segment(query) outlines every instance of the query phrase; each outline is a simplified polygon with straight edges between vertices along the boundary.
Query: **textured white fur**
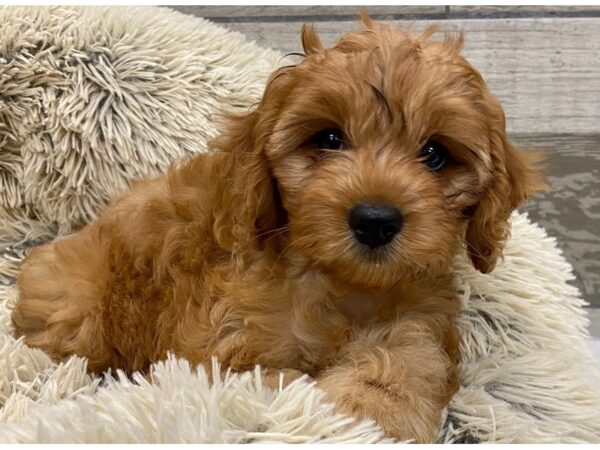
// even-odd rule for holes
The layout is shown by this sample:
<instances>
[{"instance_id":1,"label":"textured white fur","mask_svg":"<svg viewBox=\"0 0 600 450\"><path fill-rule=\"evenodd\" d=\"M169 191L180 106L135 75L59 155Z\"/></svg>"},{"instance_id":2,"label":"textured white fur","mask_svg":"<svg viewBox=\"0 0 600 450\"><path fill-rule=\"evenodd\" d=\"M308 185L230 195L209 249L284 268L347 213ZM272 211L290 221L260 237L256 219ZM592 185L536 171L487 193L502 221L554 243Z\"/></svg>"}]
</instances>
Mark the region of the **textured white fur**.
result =
<instances>
[{"instance_id":1,"label":"textured white fur","mask_svg":"<svg viewBox=\"0 0 600 450\"><path fill-rule=\"evenodd\" d=\"M12 337L9 316L17 294L13 285L20 260L30 247L91 219L108 199L122 189L131 177L157 173L174 160L206 148L206 140L216 132L215 111L247 107L259 98L268 73L279 63L279 55L244 42L244 38L203 20L156 8L20 8L0 8L0 168L0 442L375 442L383 439L380 430L370 422L357 423L333 413L331 407L321 403L322 393L302 379L278 393L262 388L258 372L233 375L211 387L205 374L174 358L153 366L153 384L140 376L101 379L87 374L85 360L75 357L59 365ZM462 341L461 388L449 406L439 437L440 442L600 442L600 377L585 342L587 321L579 293L568 283L574 275L551 237L524 216L515 214L504 261L489 276L478 273L460 256L454 265L464 307L458 320Z\"/></svg>"},{"instance_id":2,"label":"textured white fur","mask_svg":"<svg viewBox=\"0 0 600 450\"><path fill-rule=\"evenodd\" d=\"M120 372L116 378L107 377L102 388L94 389L97 381L68 400L60 402L39 403L32 407L19 423L13 422L0 426L0 441L26 443L62 443L66 442L85 443L274 443L365 443L388 442L373 421L355 423L354 419L335 414L332 405L321 403L323 393L303 379L297 380L285 388L275 391L263 387L259 369L241 374L228 374L223 380L210 384L203 368L194 371L186 361L170 358L165 362L154 365L150 380L138 374L130 380ZM70 370L63 373L81 374L80 368L85 366L84 362L73 358ZM220 374L216 363L214 374Z\"/></svg>"}]
</instances>

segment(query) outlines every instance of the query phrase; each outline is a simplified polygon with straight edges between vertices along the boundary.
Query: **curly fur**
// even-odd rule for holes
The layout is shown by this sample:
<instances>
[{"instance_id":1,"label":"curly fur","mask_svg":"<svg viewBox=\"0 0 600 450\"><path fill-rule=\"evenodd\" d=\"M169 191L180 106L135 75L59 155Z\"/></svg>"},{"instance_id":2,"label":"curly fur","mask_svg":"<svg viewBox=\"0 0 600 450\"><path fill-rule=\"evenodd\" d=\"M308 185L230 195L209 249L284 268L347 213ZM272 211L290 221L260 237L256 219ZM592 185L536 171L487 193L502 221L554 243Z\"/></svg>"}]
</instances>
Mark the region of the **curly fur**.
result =
<instances>
[{"instance_id":1,"label":"curly fur","mask_svg":"<svg viewBox=\"0 0 600 450\"><path fill-rule=\"evenodd\" d=\"M306 57L298 65L281 68L271 76L261 103L247 114L230 117L221 135L213 141L210 153L197 155L158 178L137 182L103 211L101 217L72 236L35 249L26 260L18 280L20 297L13 315L14 328L32 345L61 360L72 353L88 357L90 370L99 372L111 367L140 371L172 352L195 363L208 363L212 355L236 371L257 365L312 375L341 411L360 417L373 417L391 437L428 442L435 438L443 409L457 389L458 347L454 321L459 304L449 269L453 257L466 248L476 268L485 273L493 269L507 237L509 216L539 184L534 154L519 151L506 140L503 111L479 74L460 54L463 39L432 40L433 28L417 35L375 23L363 15L363 31L346 35L334 48L325 49L311 26L301 33ZM389 202L404 212L405 222L401 235L381 257L367 259L347 228L346 218L353 205L366 199ZM417 150L432 136L446 144L454 162L440 174L431 172L421 162ZM311 143L311 136L327 126L340 127L351 140L350 150L319 154Z\"/></svg>"}]
</instances>

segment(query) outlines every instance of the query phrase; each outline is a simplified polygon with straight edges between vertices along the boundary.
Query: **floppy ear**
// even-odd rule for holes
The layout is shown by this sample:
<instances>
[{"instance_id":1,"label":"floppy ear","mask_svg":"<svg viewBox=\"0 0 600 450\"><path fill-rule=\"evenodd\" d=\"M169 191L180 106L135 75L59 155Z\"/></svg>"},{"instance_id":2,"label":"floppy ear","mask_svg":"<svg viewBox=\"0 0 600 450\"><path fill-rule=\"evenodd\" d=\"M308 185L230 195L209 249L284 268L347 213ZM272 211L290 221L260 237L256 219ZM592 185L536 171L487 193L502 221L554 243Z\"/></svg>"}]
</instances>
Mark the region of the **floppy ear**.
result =
<instances>
[{"instance_id":1,"label":"floppy ear","mask_svg":"<svg viewBox=\"0 0 600 450\"><path fill-rule=\"evenodd\" d=\"M222 204L217 206L219 210L216 215L215 233L221 245L231 249L235 242L244 244L253 238L257 244L263 244L268 237L268 232L280 227L285 215L277 190L277 184L270 167L265 152L264 132L261 132L260 114L257 110L241 115L230 115L225 132L214 141L213 146L218 152L222 152L224 160L215 175L222 185L218 188L222 193L221 200Z\"/></svg>"},{"instance_id":2,"label":"floppy ear","mask_svg":"<svg viewBox=\"0 0 600 450\"><path fill-rule=\"evenodd\" d=\"M503 112L502 116L496 129L492 131L490 139L492 164L492 177L479 202L475 207L469 222L466 233L467 250L474 265L481 273L488 273L493 270L504 248L504 244L510 233L510 216L513 211L523 204L532 192L546 189L545 184L540 180L541 172L537 165L542 159L541 153L532 151L521 151L510 144L505 136Z\"/></svg>"}]
</instances>

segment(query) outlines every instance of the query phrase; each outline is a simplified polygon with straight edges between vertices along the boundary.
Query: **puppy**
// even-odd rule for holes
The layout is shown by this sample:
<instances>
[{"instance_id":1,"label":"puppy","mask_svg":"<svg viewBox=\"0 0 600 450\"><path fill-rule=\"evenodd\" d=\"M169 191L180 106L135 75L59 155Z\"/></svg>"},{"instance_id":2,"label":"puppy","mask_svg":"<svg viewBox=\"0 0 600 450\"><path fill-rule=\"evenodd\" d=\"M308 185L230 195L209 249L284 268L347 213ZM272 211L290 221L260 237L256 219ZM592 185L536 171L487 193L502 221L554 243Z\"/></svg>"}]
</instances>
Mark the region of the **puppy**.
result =
<instances>
[{"instance_id":1,"label":"puppy","mask_svg":"<svg viewBox=\"0 0 600 450\"><path fill-rule=\"evenodd\" d=\"M25 261L18 282L20 297L12 316L17 335L25 335L27 343L61 360L74 353L88 358L91 371L101 372L110 367L142 371L171 351L195 364L207 363L214 354L227 367L240 371L258 364L271 370L310 374L342 413L375 419L391 437L427 442L434 440L443 410L457 389L458 340L454 322L459 304L449 269L454 256L466 250L475 267L486 274L494 268L509 232L509 216L539 185L535 154L518 151L506 140L504 112L476 70L460 55L462 39L433 40L433 29L417 34L374 23L364 14L361 31L345 35L334 48L325 49L310 25L301 30L305 56L300 64L279 69L270 77L261 103L247 114L230 117L224 132L211 144L211 152L193 157L159 178L137 182L105 209L99 219L68 238L34 249Z\"/></svg>"}]
</instances>

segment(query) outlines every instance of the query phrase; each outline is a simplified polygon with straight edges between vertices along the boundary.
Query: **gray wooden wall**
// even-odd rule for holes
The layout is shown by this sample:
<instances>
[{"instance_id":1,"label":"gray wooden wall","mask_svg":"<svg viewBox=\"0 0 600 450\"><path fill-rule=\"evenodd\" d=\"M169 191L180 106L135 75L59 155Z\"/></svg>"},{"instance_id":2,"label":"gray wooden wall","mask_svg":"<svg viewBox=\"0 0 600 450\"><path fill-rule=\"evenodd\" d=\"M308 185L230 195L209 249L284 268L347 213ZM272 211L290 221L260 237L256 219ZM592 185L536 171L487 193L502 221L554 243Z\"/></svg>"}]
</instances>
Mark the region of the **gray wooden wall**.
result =
<instances>
[{"instance_id":1,"label":"gray wooden wall","mask_svg":"<svg viewBox=\"0 0 600 450\"><path fill-rule=\"evenodd\" d=\"M462 31L465 35L465 55L481 72L506 109L508 130L514 142L524 146L544 149L547 153L548 179L552 189L550 193L536 196L526 208L531 217L556 237L567 258L574 266L577 277L576 283L591 306L600 308L600 6L367 6L367 10L374 19L395 21L399 24L414 23L416 30L438 22L442 31ZM358 6L172 6L181 12L207 18L228 28L242 33L260 46L273 48L283 53L301 50L299 31L304 22L314 22L324 41L331 45L341 34L357 28Z\"/></svg>"}]
</instances>

